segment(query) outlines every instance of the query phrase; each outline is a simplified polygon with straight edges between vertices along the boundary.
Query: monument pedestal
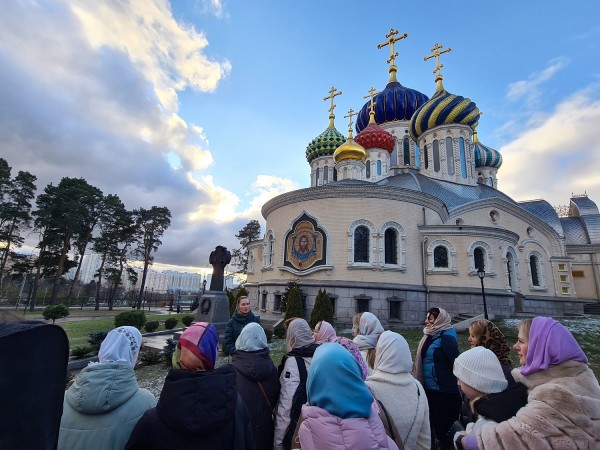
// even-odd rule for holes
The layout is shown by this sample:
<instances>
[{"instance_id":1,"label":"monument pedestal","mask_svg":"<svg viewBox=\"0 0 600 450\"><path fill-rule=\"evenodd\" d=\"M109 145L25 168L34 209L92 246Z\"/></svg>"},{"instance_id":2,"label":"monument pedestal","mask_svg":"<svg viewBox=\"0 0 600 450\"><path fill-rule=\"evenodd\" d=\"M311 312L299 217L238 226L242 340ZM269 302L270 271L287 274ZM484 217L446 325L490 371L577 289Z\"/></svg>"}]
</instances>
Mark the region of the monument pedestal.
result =
<instances>
[{"instance_id":1,"label":"monument pedestal","mask_svg":"<svg viewBox=\"0 0 600 450\"><path fill-rule=\"evenodd\" d=\"M222 340L227 323L230 318L229 299L226 293L222 291L206 291L201 297L199 301L199 305L196 311L195 322L209 322L216 328L219 333L220 340Z\"/></svg>"}]
</instances>

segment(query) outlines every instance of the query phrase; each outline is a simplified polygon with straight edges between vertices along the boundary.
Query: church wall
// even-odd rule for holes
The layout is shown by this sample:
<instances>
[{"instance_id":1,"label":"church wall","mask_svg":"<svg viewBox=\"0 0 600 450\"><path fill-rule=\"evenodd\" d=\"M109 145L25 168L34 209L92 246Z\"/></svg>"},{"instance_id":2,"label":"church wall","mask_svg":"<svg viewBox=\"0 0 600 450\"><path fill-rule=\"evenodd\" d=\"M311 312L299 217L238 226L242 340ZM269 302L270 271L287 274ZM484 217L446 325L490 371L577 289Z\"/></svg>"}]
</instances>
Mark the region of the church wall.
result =
<instances>
[{"instance_id":1,"label":"church wall","mask_svg":"<svg viewBox=\"0 0 600 450\"><path fill-rule=\"evenodd\" d=\"M574 287L578 298L598 301L598 293L596 287L596 280L600 280L600 274L596 265L596 279L594 278L592 259L592 255L589 253L570 253L570 255L573 259L571 263L571 275ZM599 255L594 253L594 258L597 262Z\"/></svg>"}]
</instances>

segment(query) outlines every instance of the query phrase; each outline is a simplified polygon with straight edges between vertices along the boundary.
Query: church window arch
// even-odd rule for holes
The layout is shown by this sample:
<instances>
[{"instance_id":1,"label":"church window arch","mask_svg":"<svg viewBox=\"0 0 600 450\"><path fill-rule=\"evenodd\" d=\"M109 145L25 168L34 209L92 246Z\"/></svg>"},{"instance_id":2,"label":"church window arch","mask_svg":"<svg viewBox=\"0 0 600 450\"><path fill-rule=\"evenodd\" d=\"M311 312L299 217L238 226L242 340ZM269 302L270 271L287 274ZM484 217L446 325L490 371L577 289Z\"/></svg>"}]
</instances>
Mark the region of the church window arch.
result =
<instances>
[{"instance_id":1,"label":"church window arch","mask_svg":"<svg viewBox=\"0 0 600 450\"><path fill-rule=\"evenodd\" d=\"M371 171L371 161L369 160L367 160L366 165L366 178L369 179L370 179Z\"/></svg>"},{"instance_id":2,"label":"church window arch","mask_svg":"<svg viewBox=\"0 0 600 450\"><path fill-rule=\"evenodd\" d=\"M349 266L358 267L372 267L375 260L375 247L373 243L376 232L375 228L372 223L366 220L357 220L348 228L348 262Z\"/></svg>"},{"instance_id":3,"label":"church window arch","mask_svg":"<svg viewBox=\"0 0 600 450\"><path fill-rule=\"evenodd\" d=\"M437 139L433 141L433 158L434 172L437 172L436 173L440 171L440 160L439 143Z\"/></svg>"},{"instance_id":4,"label":"church window arch","mask_svg":"<svg viewBox=\"0 0 600 450\"><path fill-rule=\"evenodd\" d=\"M266 235L265 239L265 243L263 255L264 255L263 267L268 268L273 266L274 260L275 244L275 240L274 235L272 230L269 230Z\"/></svg>"},{"instance_id":5,"label":"church window arch","mask_svg":"<svg viewBox=\"0 0 600 450\"><path fill-rule=\"evenodd\" d=\"M460 162L461 174L462 178L466 179L467 177L467 167L466 154L464 138L460 137L459 140L459 154Z\"/></svg>"},{"instance_id":6,"label":"church window arch","mask_svg":"<svg viewBox=\"0 0 600 450\"><path fill-rule=\"evenodd\" d=\"M528 273L529 277L530 285L533 289L544 289L546 286L545 280L544 263L543 259L540 253L536 251L531 251L528 257Z\"/></svg>"},{"instance_id":7,"label":"church window arch","mask_svg":"<svg viewBox=\"0 0 600 450\"><path fill-rule=\"evenodd\" d=\"M346 166L343 170L343 179L348 179L348 169Z\"/></svg>"},{"instance_id":8,"label":"church window arch","mask_svg":"<svg viewBox=\"0 0 600 450\"><path fill-rule=\"evenodd\" d=\"M429 149L429 145L425 145L424 150L424 168L427 169L428 169L429 165L429 155L428 153Z\"/></svg>"},{"instance_id":9,"label":"church window arch","mask_svg":"<svg viewBox=\"0 0 600 450\"><path fill-rule=\"evenodd\" d=\"M326 165L325 164L323 171L323 184L327 184L329 181L329 167Z\"/></svg>"},{"instance_id":10,"label":"church window arch","mask_svg":"<svg viewBox=\"0 0 600 450\"><path fill-rule=\"evenodd\" d=\"M486 271L486 275L495 276L494 268L492 263L493 257L493 251L490 245L482 241L475 241L470 245L468 253L469 259L469 271L471 275L474 275L480 267Z\"/></svg>"},{"instance_id":11,"label":"church window arch","mask_svg":"<svg viewBox=\"0 0 600 450\"><path fill-rule=\"evenodd\" d=\"M379 253L380 255L379 259L384 268L404 270L406 269L406 255L405 242L406 234L402 226L396 222L391 221L384 224L380 230Z\"/></svg>"},{"instance_id":12,"label":"church window arch","mask_svg":"<svg viewBox=\"0 0 600 450\"><path fill-rule=\"evenodd\" d=\"M398 241L397 231L392 228L388 228L384 233L384 263L398 265L398 247L397 249Z\"/></svg>"},{"instance_id":13,"label":"church window arch","mask_svg":"<svg viewBox=\"0 0 600 450\"><path fill-rule=\"evenodd\" d=\"M447 137L445 147L446 147L446 151L447 169L449 175L453 175L455 174L454 159L454 155L452 139L451 137Z\"/></svg>"},{"instance_id":14,"label":"church window arch","mask_svg":"<svg viewBox=\"0 0 600 450\"><path fill-rule=\"evenodd\" d=\"M456 250L453 244L448 241L439 239L441 240L435 240L430 243L427 248L428 264L428 269L429 273L438 273L457 272Z\"/></svg>"},{"instance_id":15,"label":"church window arch","mask_svg":"<svg viewBox=\"0 0 600 450\"><path fill-rule=\"evenodd\" d=\"M382 171L382 167L381 160L377 160L377 176L381 176Z\"/></svg>"},{"instance_id":16,"label":"church window arch","mask_svg":"<svg viewBox=\"0 0 600 450\"><path fill-rule=\"evenodd\" d=\"M251 274L254 273L254 252L252 251L250 251L248 256L247 273Z\"/></svg>"},{"instance_id":17,"label":"church window arch","mask_svg":"<svg viewBox=\"0 0 600 450\"><path fill-rule=\"evenodd\" d=\"M315 185L318 186L321 184L320 181L320 168L317 167L316 171L316 175L315 176L316 180Z\"/></svg>"},{"instance_id":18,"label":"church window arch","mask_svg":"<svg viewBox=\"0 0 600 450\"><path fill-rule=\"evenodd\" d=\"M333 181L337 181L338 178L337 169L334 168L333 171Z\"/></svg>"},{"instance_id":19,"label":"church window arch","mask_svg":"<svg viewBox=\"0 0 600 450\"><path fill-rule=\"evenodd\" d=\"M510 291L517 292L519 288L518 287L518 259L515 251L512 247L508 247L506 254L505 263L506 264L505 269L506 289Z\"/></svg>"},{"instance_id":20,"label":"church window arch","mask_svg":"<svg viewBox=\"0 0 600 450\"><path fill-rule=\"evenodd\" d=\"M410 145L408 136L403 137L403 164L406 165L410 165Z\"/></svg>"},{"instance_id":21,"label":"church window arch","mask_svg":"<svg viewBox=\"0 0 600 450\"><path fill-rule=\"evenodd\" d=\"M487 183L490 187L494 187L494 181L492 177L488 177L488 183Z\"/></svg>"},{"instance_id":22,"label":"church window arch","mask_svg":"<svg viewBox=\"0 0 600 450\"><path fill-rule=\"evenodd\" d=\"M420 168L420 148L415 143L415 164L417 168Z\"/></svg>"}]
</instances>

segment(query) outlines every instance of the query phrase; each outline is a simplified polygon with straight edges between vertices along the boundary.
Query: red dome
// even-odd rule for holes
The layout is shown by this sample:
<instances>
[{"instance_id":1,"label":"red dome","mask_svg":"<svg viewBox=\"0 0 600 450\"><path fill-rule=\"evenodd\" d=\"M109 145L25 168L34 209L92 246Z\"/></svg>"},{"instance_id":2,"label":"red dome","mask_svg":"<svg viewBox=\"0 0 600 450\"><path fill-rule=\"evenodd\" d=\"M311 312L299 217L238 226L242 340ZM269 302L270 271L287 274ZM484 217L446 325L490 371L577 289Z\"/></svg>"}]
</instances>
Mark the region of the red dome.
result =
<instances>
[{"instance_id":1,"label":"red dome","mask_svg":"<svg viewBox=\"0 0 600 450\"><path fill-rule=\"evenodd\" d=\"M386 131L378 125L374 123L371 123L356 136L355 141L366 149L375 148L383 148L391 154L394 148L394 139L390 133Z\"/></svg>"}]
</instances>

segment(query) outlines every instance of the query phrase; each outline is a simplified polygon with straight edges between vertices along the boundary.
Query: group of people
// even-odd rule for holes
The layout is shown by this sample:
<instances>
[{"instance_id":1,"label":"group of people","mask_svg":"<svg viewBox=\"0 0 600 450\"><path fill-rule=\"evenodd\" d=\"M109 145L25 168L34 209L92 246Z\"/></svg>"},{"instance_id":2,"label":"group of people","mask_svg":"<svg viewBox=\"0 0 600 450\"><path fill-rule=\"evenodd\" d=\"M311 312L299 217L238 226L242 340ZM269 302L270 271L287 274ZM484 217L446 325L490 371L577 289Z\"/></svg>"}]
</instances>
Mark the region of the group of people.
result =
<instances>
[{"instance_id":1,"label":"group of people","mask_svg":"<svg viewBox=\"0 0 600 450\"><path fill-rule=\"evenodd\" d=\"M58 449L138 449L181 448L281 450L294 449L459 449L600 449L600 388L585 355L571 333L554 318L538 317L519 322L518 340L513 349L518 353L520 368L511 369L510 348L502 332L491 322L483 319L470 325L468 338L472 348L460 354L457 335L446 311L441 308L428 309L423 336L414 359L403 335L385 330L375 315L367 311L353 317L353 338L337 336L334 326L323 320L312 329L302 317L286 321L286 352L278 368L272 362L264 330L252 317L243 297L238 303L236 322L247 322L226 332L230 363L216 368L219 334L212 324L205 322L192 323L180 336L158 403L150 392L139 387L133 370L141 348L141 334L135 327L119 327L109 332L100 349L98 362L83 369L65 393L58 440Z\"/></svg>"}]
</instances>

